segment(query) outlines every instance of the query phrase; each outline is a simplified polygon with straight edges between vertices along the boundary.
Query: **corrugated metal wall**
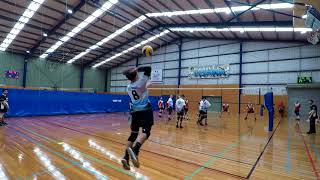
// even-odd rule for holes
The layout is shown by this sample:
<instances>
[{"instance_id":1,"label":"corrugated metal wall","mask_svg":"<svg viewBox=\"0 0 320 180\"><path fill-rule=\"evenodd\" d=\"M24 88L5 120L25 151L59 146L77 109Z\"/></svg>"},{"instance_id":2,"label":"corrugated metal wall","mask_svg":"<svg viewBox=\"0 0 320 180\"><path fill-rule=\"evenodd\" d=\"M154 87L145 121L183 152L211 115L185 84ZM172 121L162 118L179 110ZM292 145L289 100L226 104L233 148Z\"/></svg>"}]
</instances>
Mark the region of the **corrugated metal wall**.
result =
<instances>
[{"instance_id":1,"label":"corrugated metal wall","mask_svg":"<svg viewBox=\"0 0 320 180\"><path fill-rule=\"evenodd\" d=\"M268 42L243 42L243 62L242 67L243 71L242 82L244 87L264 87L265 91L270 87L274 87L276 94L286 94L285 84L289 83L296 83L298 74L308 75L312 76L314 82L320 82L320 46L313 46L308 44L298 43ZM184 39L182 44L181 79L181 85L192 84L239 84L240 45L240 42L235 41L217 40L196 40ZM177 44L173 44L161 48L156 51L152 59L143 57L138 58L139 66L144 65L150 65L154 68L164 69L164 85L178 85L178 65L179 53ZM209 79L191 80L187 77L188 71L188 67L200 65L213 65L215 64L230 64L231 74L229 78L223 79ZM125 78L121 73L126 68L135 66L136 58L118 67L111 69L111 92L124 92L127 82Z\"/></svg>"}]
</instances>

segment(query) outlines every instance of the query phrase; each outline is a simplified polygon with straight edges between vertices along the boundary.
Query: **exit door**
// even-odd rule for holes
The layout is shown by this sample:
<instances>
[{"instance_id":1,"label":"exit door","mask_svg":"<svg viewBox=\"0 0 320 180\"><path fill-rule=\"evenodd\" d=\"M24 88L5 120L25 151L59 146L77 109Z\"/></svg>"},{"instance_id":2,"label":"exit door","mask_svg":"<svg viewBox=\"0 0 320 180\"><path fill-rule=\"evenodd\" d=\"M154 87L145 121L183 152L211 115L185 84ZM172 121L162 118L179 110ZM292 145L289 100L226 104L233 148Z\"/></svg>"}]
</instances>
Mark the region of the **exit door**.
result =
<instances>
[{"instance_id":1,"label":"exit door","mask_svg":"<svg viewBox=\"0 0 320 180\"><path fill-rule=\"evenodd\" d=\"M206 99L210 102L211 106L208 111L217 112L221 112L222 108L222 97L220 96L203 96L207 98Z\"/></svg>"}]
</instances>

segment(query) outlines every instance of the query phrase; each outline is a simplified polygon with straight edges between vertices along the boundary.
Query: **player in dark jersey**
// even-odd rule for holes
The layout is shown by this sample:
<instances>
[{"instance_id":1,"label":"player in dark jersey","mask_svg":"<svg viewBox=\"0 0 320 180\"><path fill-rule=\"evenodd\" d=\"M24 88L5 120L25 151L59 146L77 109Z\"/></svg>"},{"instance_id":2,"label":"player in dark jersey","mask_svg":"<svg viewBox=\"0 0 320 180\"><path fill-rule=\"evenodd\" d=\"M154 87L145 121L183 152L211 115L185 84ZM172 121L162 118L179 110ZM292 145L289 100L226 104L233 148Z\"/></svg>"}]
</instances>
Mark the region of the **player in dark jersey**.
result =
<instances>
[{"instance_id":1,"label":"player in dark jersey","mask_svg":"<svg viewBox=\"0 0 320 180\"><path fill-rule=\"evenodd\" d=\"M150 101L149 102L148 88L147 90L149 80L151 73L151 67L141 67L137 68L131 68L123 72L127 79L131 81L127 88L127 90L131 100L130 105L130 112L132 117L131 128L131 133L128 139L128 141L123 159L121 161L125 170L130 170L129 157L130 157L134 166L138 168L140 164L138 159L139 151L143 143L149 138L152 126L154 125L153 113ZM142 129L142 133L138 138L140 126ZM136 142L134 146L132 145Z\"/></svg>"},{"instance_id":2,"label":"player in dark jersey","mask_svg":"<svg viewBox=\"0 0 320 180\"><path fill-rule=\"evenodd\" d=\"M249 102L246 108L246 113L247 111L245 119L246 121L249 114L253 114L256 121L256 115L254 110L254 106L253 103Z\"/></svg>"},{"instance_id":3,"label":"player in dark jersey","mask_svg":"<svg viewBox=\"0 0 320 180\"><path fill-rule=\"evenodd\" d=\"M280 101L279 105L278 103L278 111L280 115L280 117L283 117L284 116L284 112L285 108L283 101Z\"/></svg>"},{"instance_id":4,"label":"player in dark jersey","mask_svg":"<svg viewBox=\"0 0 320 180\"><path fill-rule=\"evenodd\" d=\"M164 103L162 99L162 98L161 96L158 102L159 113L158 114L160 119L162 116L163 111L164 113Z\"/></svg>"},{"instance_id":5,"label":"player in dark jersey","mask_svg":"<svg viewBox=\"0 0 320 180\"><path fill-rule=\"evenodd\" d=\"M0 126L4 126L8 124L4 121L5 117L5 112L6 114L9 109L8 98L8 90L5 89L0 97Z\"/></svg>"},{"instance_id":6,"label":"player in dark jersey","mask_svg":"<svg viewBox=\"0 0 320 180\"><path fill-rule=\"evenodd\" d=\"M316 130L315 123L318 118L317 106L315 105L313 100L309 100L310 107L309 118L310 127L308 132L306 133L309 134L315 134L316 132Z\"/></svg>"},{"instance_id":7,"label":"player in dark jersey","mask_svg":"<svg viewBox=\"0 0 320 180\"><path fill-rule=\"evenodd\" d=\"M222 117L223 113L228 113L226 114L230 115L229 108L230 107L228 103L224 103L222 106L222 110L220 115L220 119Z\"/></svg>"}]
</instances>

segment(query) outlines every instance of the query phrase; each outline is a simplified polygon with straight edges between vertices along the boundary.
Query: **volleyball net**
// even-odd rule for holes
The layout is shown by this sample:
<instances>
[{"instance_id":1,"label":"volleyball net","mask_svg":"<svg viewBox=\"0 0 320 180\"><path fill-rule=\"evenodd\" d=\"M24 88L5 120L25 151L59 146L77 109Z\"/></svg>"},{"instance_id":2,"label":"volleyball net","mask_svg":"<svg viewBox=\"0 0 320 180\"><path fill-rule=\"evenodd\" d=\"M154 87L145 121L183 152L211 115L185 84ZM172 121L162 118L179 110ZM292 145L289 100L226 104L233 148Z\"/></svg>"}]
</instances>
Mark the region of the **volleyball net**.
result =
<instances>
[{"instance_id":1,"label":"volleyball net","mask_svg":"<svg viewBox=\"0 0 320 180\"><path fill-rule=\"evenodd\" d=\"M245 112L248 104L252 103L258 114L262 105L264 105L264 95L268 92L274 92L274 103L276 107L279 103L283 103L286 108L287 106L287 95L286 88L278 87L280 88L258 87L232 88L167 88L149 88L150 95L162 97L165 103L171 94L174 100L178 99L179 95L184 95L188 99L189 103L189 109L192 111L197 111L199 106L200 99L204 97L212 104L208 111L212 113L221 113L223 104L229 104L229 111L234 114L240 114Z\"/></svg>"}]
</instances>

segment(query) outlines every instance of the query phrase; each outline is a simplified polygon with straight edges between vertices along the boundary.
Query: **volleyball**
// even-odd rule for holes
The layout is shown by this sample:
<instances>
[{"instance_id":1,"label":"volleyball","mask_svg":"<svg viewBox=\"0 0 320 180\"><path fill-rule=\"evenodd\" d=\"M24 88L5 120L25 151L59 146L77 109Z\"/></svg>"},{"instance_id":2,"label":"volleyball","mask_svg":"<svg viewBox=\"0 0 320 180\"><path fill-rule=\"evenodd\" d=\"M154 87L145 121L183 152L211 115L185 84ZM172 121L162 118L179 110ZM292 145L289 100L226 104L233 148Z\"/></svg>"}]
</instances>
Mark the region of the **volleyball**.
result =
<instances>
[{"instance_id":1,"label":"volleyball","mask_svg":"<svg viewBox=\"0 0 320 180\"><path fill-rule=\"evenodd\" d=\"M149 45L147 45L142 48L142 53L147 57L148 57L152 56L153 52L153 48Z\"/></svg>"}]
</instances>

